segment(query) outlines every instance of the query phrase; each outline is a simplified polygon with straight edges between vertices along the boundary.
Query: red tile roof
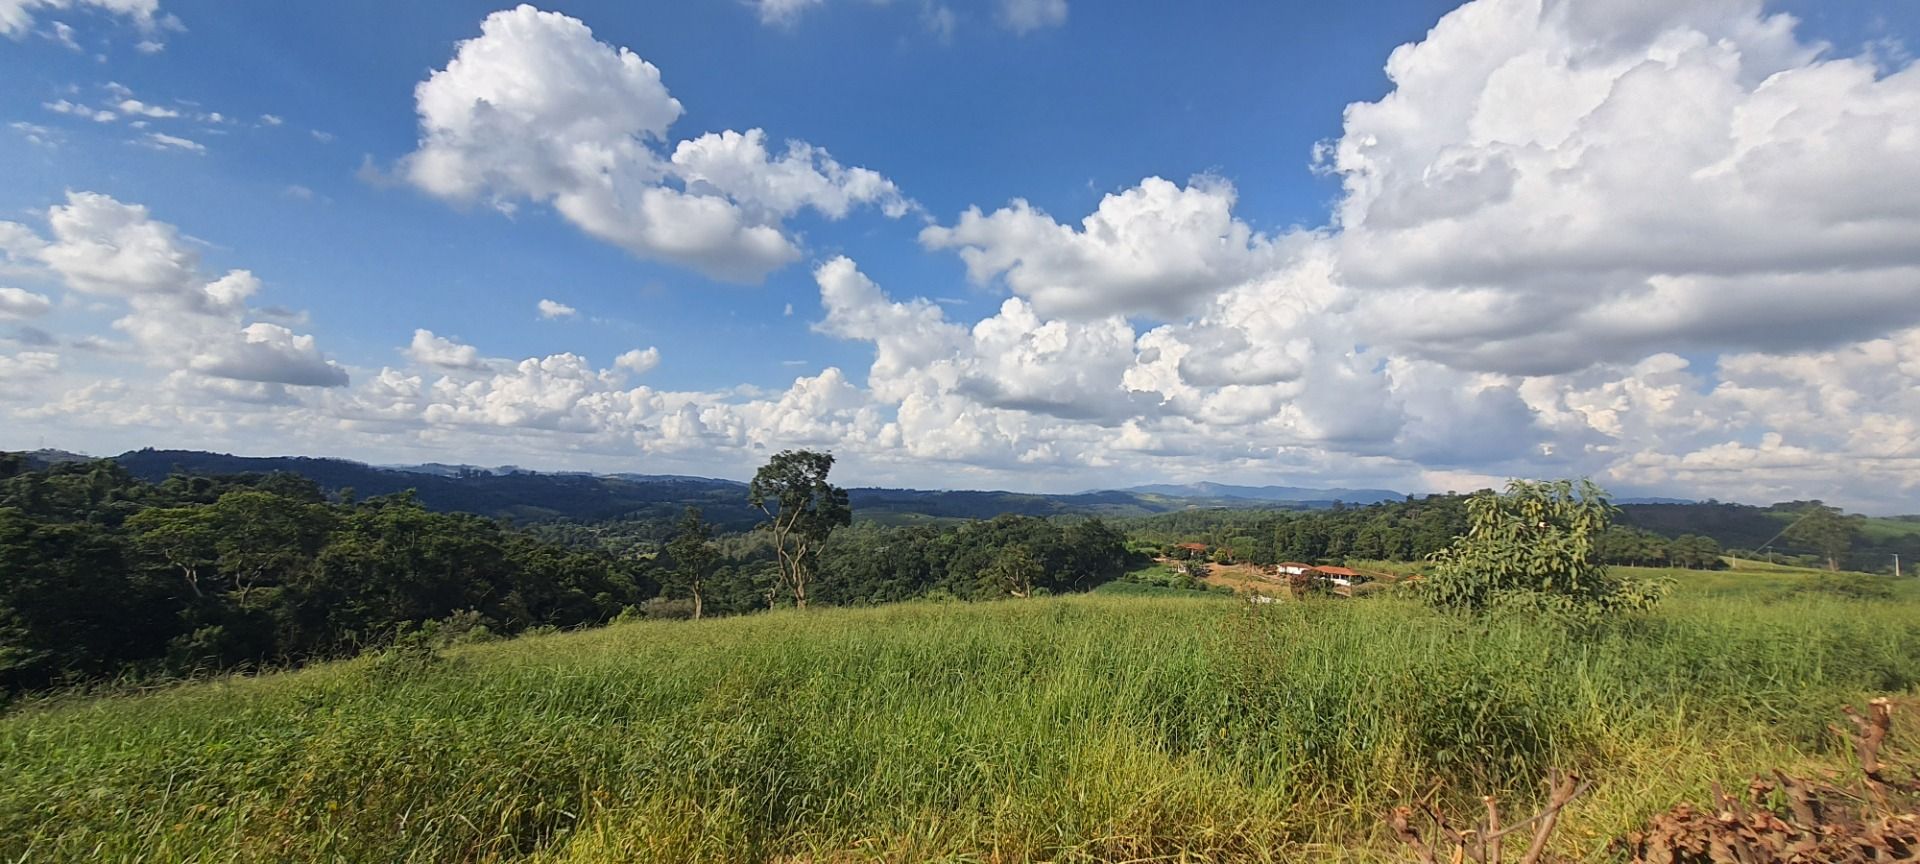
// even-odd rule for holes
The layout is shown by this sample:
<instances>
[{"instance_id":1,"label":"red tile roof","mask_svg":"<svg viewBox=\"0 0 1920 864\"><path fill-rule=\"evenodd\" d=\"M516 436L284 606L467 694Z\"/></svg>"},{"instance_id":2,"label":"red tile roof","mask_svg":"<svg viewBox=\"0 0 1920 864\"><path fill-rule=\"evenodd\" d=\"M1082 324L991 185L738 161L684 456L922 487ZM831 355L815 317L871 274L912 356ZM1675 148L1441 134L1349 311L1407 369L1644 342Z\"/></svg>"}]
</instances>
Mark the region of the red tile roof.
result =
<instances>
[{"instance_id":1,"label":"red tile roof","mask_svg":"<svg viewBox=\"0 0 1920 864\"><path fill-rule=\"evenodd\" d=\"M1344 567L1332 566L1321 566L1314 569L1319 572L1327 575L1343 577L1353 577L1361 575L1356 571Z\"/></svg>"}]
</instances>

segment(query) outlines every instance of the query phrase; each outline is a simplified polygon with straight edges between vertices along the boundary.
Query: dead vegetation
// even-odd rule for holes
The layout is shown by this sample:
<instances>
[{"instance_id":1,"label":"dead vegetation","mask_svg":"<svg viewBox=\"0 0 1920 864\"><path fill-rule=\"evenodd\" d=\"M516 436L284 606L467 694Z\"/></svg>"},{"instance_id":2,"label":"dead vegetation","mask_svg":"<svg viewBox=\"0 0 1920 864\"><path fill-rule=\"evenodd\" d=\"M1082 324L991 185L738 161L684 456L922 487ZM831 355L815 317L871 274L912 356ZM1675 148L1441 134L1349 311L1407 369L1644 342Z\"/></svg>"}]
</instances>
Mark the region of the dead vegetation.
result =
<instances>
[{"instance_id":1,"label":"dead vegetation","mask_svg":"<svg viewBox=\"0 0 1920 864\"><path fill-rule=\"evenodd\" d=\"M1409 807L1398 807L1389 818L1395 837L1412 848L1420 864L1436 864L1441 847L1434 840L1442 837L1448 850L1446 860L1455 864L1467 860L1485 864L1502 864L1506 836L1531 828L1530 840L1517 864L1536 864L1540 862L1563 809L1589 787L1577 774L1552 772L1547 781L1548 797L1544 806L1532 816L1520 822L1503 826L1498 801L1492 796L1483 797L1484 815L1474 827L1462 830L1430 806L1423 808L1431 821L1432 831L1426 835L1412 825L1413 810Z\"/></svg>"},{"instance_id":2,"label":"dead vegetation","mask_svg":"<svg viewBox=\"0 0 1920 864\"><path fill-rule=\"evenodd\" d=\"M1850 728L1829 727L1849 744L1860 770L1853 782L1795 777L1779 770L1752 780L1742 794L1731 794L1715 784L1710 808L1683 802L1613 844L1611 851L1634 864L1880 864L1884 862L1920 862L1920 771L1896 778L1883 753L1892 727L1892 703L1884 698L1871 701L1865 714L1844 706ZM1431 828L1424 832L1415 826L1413 808L1400 807L1389 817L1389 827L1422 864L1438 862L1501 864L1505 836L1530 827L1532 839L1518 864L1536 864L1554 859L1542 856L1562 810L1587 787L1576 775L1555 773L1549 779L1546 803L1529 819L1503 827L1497 801L1484 797L1485 814L1472 828L1460 829L1431 807L1424 808Z\"/></svg>"}]
</instances>

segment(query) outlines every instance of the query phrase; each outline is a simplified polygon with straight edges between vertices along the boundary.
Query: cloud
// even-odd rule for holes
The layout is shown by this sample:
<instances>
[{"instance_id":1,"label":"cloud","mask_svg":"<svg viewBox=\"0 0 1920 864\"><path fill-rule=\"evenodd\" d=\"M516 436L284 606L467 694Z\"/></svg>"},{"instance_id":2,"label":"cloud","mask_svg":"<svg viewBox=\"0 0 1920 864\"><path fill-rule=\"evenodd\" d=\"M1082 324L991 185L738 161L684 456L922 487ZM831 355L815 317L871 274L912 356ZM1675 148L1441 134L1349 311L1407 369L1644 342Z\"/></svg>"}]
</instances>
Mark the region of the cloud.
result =
<instances>
[{"instance_id":1,"label":"cloud","mask_svg":"<svg viewBox=\"0 0 1920 864\"><path fill-rule=\"evenodd\" d=\"M0 0L0 35L16 39L22 38L33 26L36 11L46 9L64 9L71 6L90 7L127 19L144 33L155 33L162 29L181 29L176 19L159 14L159 0Z\"/></svg>"},{"instance_id":2,"label":"cloud","mask_svg":"<svg viewBox=\"0 0 1920 864\"><path fill-rule=\"evenodd\" d=\"M43 103L44 108L52 112L88 119L102 123L111 122L117 119L117 115L109 110L92 108L85 105L72 102L65 99L61 99L51 102Z\"/></svg>"},{"instance_id":3,"label":"cloud","mask_svg":"<svg viewBox=\"0 0 1920 864\"><path fill-rule=\"evenodd\" d=\"M83 50L74 37L75 30L64 22L56 21L51 24L51 33L47 34L49 38L72 51L78 52Z\"/></svg>"},{"instance_id":4,"label":"cloud","mask_svg":"<svg viewBox=\"0 0 1920 864\"><path fill-rule=\"evenodd\" d=\"M1920 293L1911 290L1919 264L1920 194L1920 67L1882 74L1870 57L1827 57L1821 45L1799 42L1791 16L1763 12L1757 0L1700 0L1672 5L1479 0L1445 16L1422 43L1400 47L1387 64L1395 89L1380 101L1348 106L1343 135L1325 153L1346 189L1337 211L1344 277L1371 294L1363 311L1411 350L1469 368L1522 373L1567 371L1600 361L1630 361L1653 350L1758 350L1839 344L1920 320Z\"/></svg>"},{"instance_id":5,"label":"cloud","mask_svg":"<svg viewBox=\"0 0 1920 864\"><path fill-rule=\"evenodd\" d=\"M537 304L537 311L540 318L548 320L577 317L577 308L549 299L541 299Z\"/></svg>"},{"instance_id":6,"label":"cloud","mask_svg":"<svg viewBox=\"0 0 1920 864\"><path fill-rule=\"evenodd\" d=\"M992 14L994 23L1019 35L1064 25L1068 17L1068 0L994 0ZM792 28L803 15L824 5L825 0L747 0L755 9L762 23L772 27ZM922 0L919 4L919 20L924 29L943 41L950 40L958 23L956 14L949 4L935 0ZM889 5L892 0L870 0L870 5Z\"/></svg>"},{"instance_id":7,"label":"cloud","mask_svg":"<svg viewBox=\"0 0 1920 864\"><path fill-rule=\"evenodd\" d=\"M616 358L614 364L615 368L623 370L635 375L645 374L658 366L661 358L657 348L650 347L645 349L635 349L627 351Z\"/></svg>"},{"instance_id":8,"label":"cloud","mask_svg":"<svg viewBox=\"0 0 1920 864\"><path fill-rule=\"evenodd\" d=\"M1093 317L1115 314L1177 318L1198 308L1212 296L1271 267L1277 259L1272 239L1258 233L1231 214L1237 192L1228 181L1202 176L1183 187L1157 177L1146 178L1136 187L1104 197L1095 212L1083 219L1079 230L1061 224L1021 199L989 215L970 207L953 227L929 226L919 237L928 249L958 249L973 282L984 285L1001 276L1013 292L1030 300L1042 314Z\"/></svg>"},{"instance_id":9,"label":"cloud","mask_svg":"<svg viewBox=\"0 0 1920 864\"><path fill-rule=\"evenodd\" d=\"M804 11L821 5L825 0L752 0L762 23L777 26L791 26Z\"/></svg>"},{"instance_id":10,"label":"cloud","mask_svg":"<svg viewBox=\"0 0 1920 864\"><path fill-rule=\"evenodd\" d=\"M23 352L13 355L0 354L0 381L9 381L50 376L58 370L58 356L49 352Z\"/></svg>"},{"instance_id":11,"label":"cloud","mask_svg":"<svg viewBox=\"0 0 1920 864\"><path fill-rule=\"evenodd\" d=\"M50 347L55 345L59 342L52 334L39 328L25 325L17 325L10 328L4 337L0 337L19 345L27 347Z\"/></svg>"},{"instance_id":12,"label":"cloud","mask_svg":"<svg viewBox=\"0 0 1920 864\"><path fill-rule=\"evenodd\" d=\"M476 347L435 335L431 330L415 329L411 343L405 351L407 358L418 364L444 370L473 370L487 368Z\"/></svg>"},{"instance_id":13,"label":"cloud","mask_svg":"<svg viewBox=\"0 0 1920 864\"><path fill-rule=\"evenodd\" d=\"M1018 34L1024 35L1033 31L1061 26L1066 22L1068 15L1068 0L998 0L996 19L1001 25Z\"/></svg>"},{"instance_id":14,"label":"cloud","mask_svg":"<svg viewBox=\"0 0 1920 864\"><path fill-rule=\"evenodd\" d=\"M823 150L799 141L788 141L786 152L776 159L768 153L763 130L753 129L743 133L734 132L710 133L678 143L671 158L674 173L681 177L689 191L716 193L731 199L763 220L778 220L809 206L831 219L843 218L857 205L872 204L896 219L912 207L893 183L871 169L843 167Z\"/></svg>"},{"instance_id":15,"label":"cloud","mask_svg":"<svg viewBox=\"0 0 1920 864\"><path fill-rule=\"evenodd\" d=\"M263 286L252 272L236 269L211 280L201 272L198 255L183 240L175 226L152 219L146 208L96 193L69 192L66 203L49 208L46 216L50 240L17 223L0 223L0 246L14 262L34 265L59 278L70 291L120 300L128 312L112 325L130 337L148 363L164 368L189 370L214 377L299 386L341 387L349 382L346 371L321 353L312 337L293 333L280 325L246 320L257 314L247 303Z\"/></svg>"},{"instance_id":16,"label":"cloud","mask_svg":"<svg viewBox=\"0 0 1920 864\"><path fill-rule=\"evenodd\" d=\"M349 383L346 371L328 361L319 351L314 336L296 334L284 326L256 321L240 329L241 338L208 343L190 357L187 365L189 369L215 378L309 387L338 387Z\"/></svg>"},{"instance_id":17,"label":"cloud","mask_svg":"<svg viewBox=\"0 0 1920 864\"><path fill-rule=\"evenodd\" d=\"M178 136L155 132L150 132L137 142L154 149L165 151L174 150L202 154L206 153L206 147L198 142Z\"/></svg>"},{"instance_id":18,"label":"cloud","mask_svg":"<svg viewBox=\"0 0 1920 864\"><path fill-rule=\"evenodd\" d=\"M158 119L177 118L181 116L177 110L145 103L137 99L127 98L119 102L115 107L123 114L131 116L140 116Z\"/></svg>"},{"instance_id":19,"label":"cloud","mask_svg":"<svg viewBox=\"0 0 1920 864\"><path fill-rule=\"evenodd\" d=\"M51 300L45 295L31 292L14 287L0 286L0 320L20 320L44 315L51 307Z\"/></svg>"},{"instance_id":20,"label":"cloud","mask_svg":"<svg viewBox=\"0 0 1920 864\"><path fill-rule=\"evenodd\" d=\"M403 160L400 173L419 189L455 203L482 202L507 212L525 201L548 204L579 229L640 256L685 265L718 280L753 283L802 256L796 242L783 231L779 220L805 205L838 219L854 204L871 202L898 216L906 208L896 188L871 170L843 167L818 149L795 141L777 160L765 152L763 131L723 132L682 143L670 161L655 151L684 109L667 91L658 69L629 50L598 41L584 22L524 5L487 16L480 36L460 43L453 60L415 88L422 135L417 149Z\"/></svg>"},{"instance_id":21,"label":"cloud","mask_svg":"<svg viewBox=\"0 0 1920 864\"><path fill-rule=\"evenodd\" d=\"M60 140L60 135L48 127L23 121L10 122L9 127L31 144L48 148L57 148Z\"/></svg>"}]
</instances>

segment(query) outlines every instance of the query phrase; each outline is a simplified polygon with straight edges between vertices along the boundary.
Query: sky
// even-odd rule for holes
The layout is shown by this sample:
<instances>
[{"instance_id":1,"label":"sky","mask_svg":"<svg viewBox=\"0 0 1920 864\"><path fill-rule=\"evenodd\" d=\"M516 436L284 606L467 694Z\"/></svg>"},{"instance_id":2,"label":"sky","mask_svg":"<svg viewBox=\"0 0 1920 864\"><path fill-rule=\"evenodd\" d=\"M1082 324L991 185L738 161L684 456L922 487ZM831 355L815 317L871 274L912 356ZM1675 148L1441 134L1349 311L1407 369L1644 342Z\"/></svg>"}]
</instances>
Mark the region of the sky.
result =
<instances>
[{"instance_id":1,"label":"sky","mask_svg":"<svg viewBox=\"0 0 1920 864\"><path fill-rule=\"evenodd\" d=\"M1818 498L1869 512L1920 512L1920 70L1920 4L1909 0L1473 0L1469 2L1098 4L1085 0L727 0L551 3L215 2L208 0L0 0L0 384L0 448L112 453L142 447L743 478L781 448L831 449L845 484L1063 492L1161 482L1368 486L1417 493L1482 488L1512 477L1591 477L1616 493L1764 502Z\"/></svg>"}]
</instances>

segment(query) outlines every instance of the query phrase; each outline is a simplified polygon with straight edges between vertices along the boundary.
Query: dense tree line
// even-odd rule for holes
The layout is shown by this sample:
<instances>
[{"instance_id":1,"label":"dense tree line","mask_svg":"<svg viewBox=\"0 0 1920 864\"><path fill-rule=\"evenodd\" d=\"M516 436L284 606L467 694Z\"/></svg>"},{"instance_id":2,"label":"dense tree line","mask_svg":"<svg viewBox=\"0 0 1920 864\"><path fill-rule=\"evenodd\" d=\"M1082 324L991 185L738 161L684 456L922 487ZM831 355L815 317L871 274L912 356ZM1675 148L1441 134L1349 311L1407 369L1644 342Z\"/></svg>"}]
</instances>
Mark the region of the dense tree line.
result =
<instances>
[{"instance_id":1,"label":"dense tree line","mask_svg":"<svg viewBox=\"0 0 1920 864\"><path fill-rule=\"evenodd\" d=\"M1266 565L1283 561L1318 562L1349 559L1384 560L1418 560L1447 547L1468 526L1464 496L1433 496L1361 507L1306 511L1254 511L1216 508L1190 510L1123 522L1131 534L1142 542L1163 547L1182 542L1201 542L1217 549L1223 559Z\"/></svg>"},{"instance_id":2,"label":"dense tree line","mask_svg":"<svg viewBox=\"0 0 1920 864\"><path fill-rule=\"evenodd\" d=\"M820 553L821 572L815 595L823 602L845 605L869 605L935 594L964 599L980 599L1089 590L1123 575L1133 562L1121 532L1099 520L1064 521L1005 514L997 518L944 527L922 526L887 528L861 524L836 532Z\"/></svg>"},{"instance_id":3,"label":"dense tree line","mask_svg":"<svg viewBox=\"0 0 1920 864\"><path fill-rule=\"evenodd\" d=\"M1819 500L1781 502L1763 507L1712 501L1692 504L1624 504L1619 522L1670 537L1689 534L1712 537L1727 550L1739 550L1736 554L1810 566L1889 572L1893 555L1910 562L1920 558L1920 517L1898 517L1869 520L1843 513Z\"/></svg>"},{"instance_id":4,"label":"dense tree line","mask_svg":"<svg viewBox=\"0 0 1920 864\"><path fill-rule=\"evenodd\" d=\"M1122 523L1137 541L1159 552L1184 542L1204 543L1213 550L1214 559L1266 565L1286 561L1317 563L1346 560L1424 560L1447 547L1468 528L1467 495L1436 495L1359 507L1304 511L1260 511L1219 508L1205 508L1141 518ZM1603 564L1711 569L1723 566L1721 545L1709 536L1688 533L1672 537L1617 523L1598 536L1596 557Z\"/></svg>"},{"instance_id":5,"label":"dense tree line","mask_svg":"<svg viewBox=\"0 0 1920 864\"><path fill-rule=\"evenodd\" d=\"M1712 538L1694 534L1686 534L1670 538L1642 529L1613 524L1597 537L1595 556L1602 564L1695 569L1722 569L1725 565L1722 547Z\"/></svg>"},{"instance_id":6,"label":"dense tree line","mask_svg":"<svg viewBox=\"0 0 1920 864\"><path fill-rule=\"evenodd\" d=\"M17 457L0 456L0 692L130 673L169 674L339 656L391 638L400 627L464 613L498 632L602 622L658 593L650 567L600 552L554 546L474 515L431 513L406 493L347 503L327 501L311 480L285 474L212 478L176 476L157 484L141 481L113 462L70 463L28 472Z\"/></svg>"},{"instance_id":7,"label":"dense tree line","mask_svg":"<svg viewBox=\"0 0 1920 864\"><path fill-rule=\"evenodd\" d=\"M32 470L18 454L0 454L0 701L9 693L129 675L144 677L289 664L342 656L388 643L405 630L451 619L502 636L533 628L595 625L620 616L679 617L744 613L780 605L877 603L937 594L977 599L1088 589L1122 575L1129 562L1123 535L1097 521L1067 522L1020 516L942 526L845 528L845 493L824 484L824 467L808 478L829 505L809 545L782 547L770 529L724 535L696 509L657 526L630 519L613 526L551 524L529 532L478 515L431 512L409 492L374 497L326 496L311 479L284 473L211 477L180 474L148 483L113 461L69 462ZM803 594L782 563L805 567Z\"/></svg>"}]
</instances>

